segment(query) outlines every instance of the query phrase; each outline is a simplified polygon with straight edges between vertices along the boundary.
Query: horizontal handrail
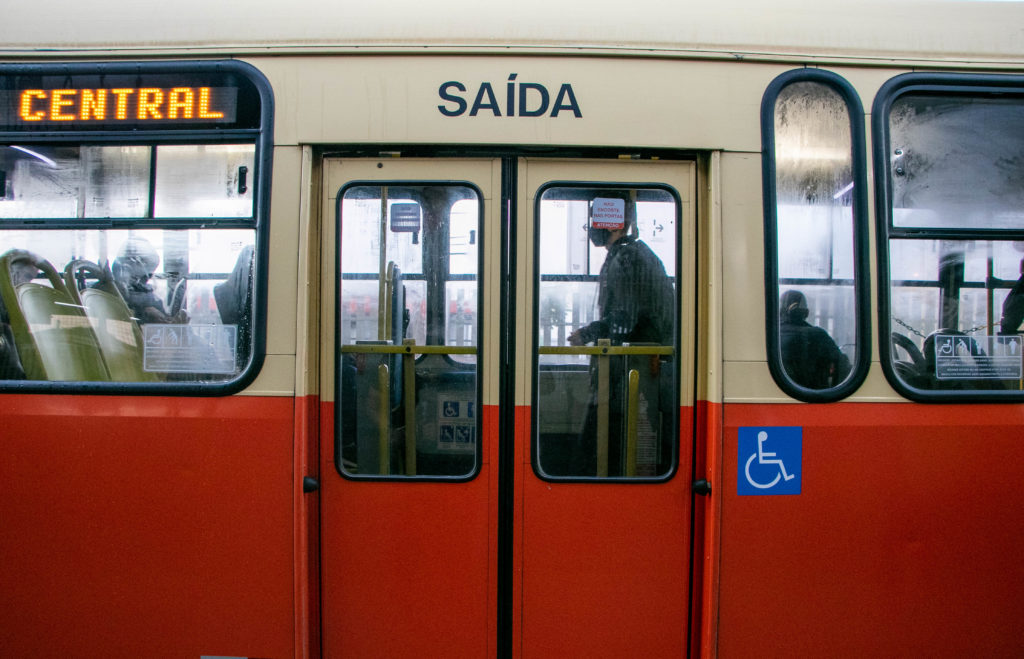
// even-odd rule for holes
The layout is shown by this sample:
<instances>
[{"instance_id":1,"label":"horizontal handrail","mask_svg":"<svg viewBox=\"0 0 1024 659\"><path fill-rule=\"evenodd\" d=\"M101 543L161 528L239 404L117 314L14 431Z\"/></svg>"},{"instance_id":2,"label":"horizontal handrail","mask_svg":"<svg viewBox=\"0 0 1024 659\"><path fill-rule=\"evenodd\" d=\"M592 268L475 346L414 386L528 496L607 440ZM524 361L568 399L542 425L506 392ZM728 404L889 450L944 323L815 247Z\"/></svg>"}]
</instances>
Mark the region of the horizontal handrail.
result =
<instances>
[{"instance_id":1,"label":"horizontal handrail","mask_svg":"<svg viewBox=\"0 0 1024 659\"><path fill-rule=\"evenodd\" d=\"M459 354L477 354L478 348L474 346L430 346L408 345L379 345L369 344L365 345L355 344L341 345L341 353L374 354L440 354L444 355Z\"/></svg>"},{"instance_id":2,"label":"horizontal handrail","mask_svg":"<svg viewBox=\"0 0 1024 659\"><path fill-rule=\"evenodd\" d=\"M670 346L540 346L537 354L546 355L667 355L674 355L674 348Z\"/></svg>"}]
</instances>

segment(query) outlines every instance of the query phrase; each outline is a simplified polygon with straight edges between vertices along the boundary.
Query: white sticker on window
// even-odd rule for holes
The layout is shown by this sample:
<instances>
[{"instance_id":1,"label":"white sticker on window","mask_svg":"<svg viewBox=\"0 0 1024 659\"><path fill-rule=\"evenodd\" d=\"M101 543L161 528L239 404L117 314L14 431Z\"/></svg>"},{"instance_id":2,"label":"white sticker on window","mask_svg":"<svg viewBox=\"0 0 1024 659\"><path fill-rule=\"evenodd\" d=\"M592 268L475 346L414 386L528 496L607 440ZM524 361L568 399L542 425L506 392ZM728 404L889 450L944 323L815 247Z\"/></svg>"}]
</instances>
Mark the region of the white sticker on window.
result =
<instances>
[{"instance_id":1,"label":"white sticker on window","mask_svg":"<svg viewBox=\"0 0 1024 659\"><path fill-rule=\"evenodd\" d=\"M144 370L148 372L193 373L233 373L236 368L237 344L237 325L215 325L160 324L150 323L142 326L144 337Z\"/></svg>"},{"instance_id":2,"label":"white sticker on window","mask_svg":"<svg viewBox=\"0 0 1024 659\"><path fill-rule=\"evenodd\" d=\"M1022 352L1021 337L1017 335L993 336L973 338L965 335L940 335L935 336L935 361L936 377L941 380L974 379L1008 379L1019 380L1022 376Z\"/></svg>"},{"instance_id":3,"label":"white sticker on window","mask_svg":"<svg viewBox=\"0 0 1024 659\"><path fill-rule=\"evenodd\" d=\"M593 203L592 212L592 225L594 228L614 230L621 229L625 226L625 201L622 199L608 198L595 198Z\"/></svg>"}]
</instances>

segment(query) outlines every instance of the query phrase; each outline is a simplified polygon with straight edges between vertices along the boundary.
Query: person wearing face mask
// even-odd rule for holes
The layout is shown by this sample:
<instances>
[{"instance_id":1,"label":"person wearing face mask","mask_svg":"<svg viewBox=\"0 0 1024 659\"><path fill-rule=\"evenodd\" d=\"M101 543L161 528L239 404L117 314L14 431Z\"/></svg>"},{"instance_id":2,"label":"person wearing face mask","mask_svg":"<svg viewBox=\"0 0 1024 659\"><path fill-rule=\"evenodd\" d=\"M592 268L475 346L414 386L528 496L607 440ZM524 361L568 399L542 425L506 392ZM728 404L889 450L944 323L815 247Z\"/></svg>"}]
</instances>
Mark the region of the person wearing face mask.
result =
<instances>
[{"instance_id":1,"label":"person wearing face mask","mask_svg":"<svg viewBox=\"0 0 1024 659\"><path fill-rule=\"evenodd\" d=\"M593 245L607 248L607 255L598 276L597 319L573 332L568 338L569 345L580 346L608 338L612 346L646 344L673 345L673 317L675 306L673 286L660 259L638 236L635 202L630 199L600 198L592 202L588 236ZM624 475L621 459L624 442L625 360L621 356L609 359L608 424L608 474L612 476ZM586 416L570 465L572 476L596 476L596 444L599 404L596 360L591 361L591 393ZM670 374L669 363L651 357L651 376L656 378ZM655 410L660 402L651 400L648 415L652 426L660 426ZM602 213L601 206L611 208L611 213Z\"/></svg>"},{"instance_id":2,"label":"person wearing face mask","mask_svg":"<svg viewBox=\"0 0 1024 659\"><path fill-rule=\"evenodd\" d=\"M587 344L603 338L610 339L612 346L627 343L653 343L663 345L672 345L672 314L674 307L674 293L663 264L656 254L637 235L635 203L629 200L613 200L624 204L624 216L621 222L596 222L592 217L588 229L588 237L594 246L606 248L608 252L599 274L598 283L598 319L573 332L568 338L570 345L578 346Z\"/></svg>"},{"instance_id":3,"label":"person wearing face mask","mask_svg":"<svg viewBox=\"0 0 1024 659\"><path fill-rule=\"evenodd\" d=\"M145 238L134 237L127 240L121 247L111 267L113 278L133 315L141 323L188 323L187 313L183 310L174 315L168 314L162 301L155 295L149 282L160 262L159 254Z\"/></svg>"}]
</instances>

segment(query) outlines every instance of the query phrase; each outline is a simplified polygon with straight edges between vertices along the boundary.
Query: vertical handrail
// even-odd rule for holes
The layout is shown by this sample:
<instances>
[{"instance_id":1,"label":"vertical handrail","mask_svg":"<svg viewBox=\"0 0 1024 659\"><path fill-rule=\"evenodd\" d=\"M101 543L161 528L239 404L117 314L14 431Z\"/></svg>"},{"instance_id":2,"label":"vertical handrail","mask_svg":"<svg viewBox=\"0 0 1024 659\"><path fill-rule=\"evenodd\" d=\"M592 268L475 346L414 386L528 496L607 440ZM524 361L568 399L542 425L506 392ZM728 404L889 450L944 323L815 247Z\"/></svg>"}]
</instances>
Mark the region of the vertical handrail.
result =
<instances>
[{"instance_id":1,"label":"vertical handrail","mask_svg":"<svg viewBox=\"0 0 1024 659\"><path fill-rule=\"evenodd\" d=\"M405 472L407 476L413 476L417 474L416 453L416 417L415 412L416 408L415 391L415 354L411 351L402 354L403 364L403 401L405 412ZM403 346L415 346L415 339L408 338L403 341Z\"/></svg>"},{"instance_id":2,"label":"vertical handrail","mask_svg":"<svg viewBox=\"0 0 1024 659\"><path fill-rule=\"evenodd\" d=\"M388 366L381 363L378 367L378 426L379 474L384 475L390 474L390 425L389 421L390 413L390 375Z\"/></svg>"},{"instance_id":3,"label":"vertical handrail","mask_svg":"<svg viewBox=\"0 0 1024 659\"><path fill-rule=\"evenodd\" d=\"M596 459L597 463L596 472L597 477L608 477L609 414L610 410L609 400L610 394L610 358L605 351L597 357L598 378L597 401L597 418ZM607 349L611 344L610 339L597 339L596 346Z\"/></svg>"},{"instance_id":4,"label":"vertical handrail","mask_svg":"<svg viewBox=\"0 0 1024 659\"><path fill-rule=\"evenodd\" d=\"M638 432L639 402L639 372L635 369L630 369L628 375L627 413L626 464L625 476L633 478L636 474L637 453L638 445L637 436Z\"/></svg>"},{"instance_id":5,"label":"vertical handrail","mask_svg":"<svg viewBox=\"0 0 1024 659\"><path fill-rule=\"evenodd\" d=\"M386 310L388 302L387 281L387 226L388 192L387 186L381 186L381 199L379 241L379 257L378 310L378 340L385 340L390 324L386 323Z\"/></svg>"}]
</instances>

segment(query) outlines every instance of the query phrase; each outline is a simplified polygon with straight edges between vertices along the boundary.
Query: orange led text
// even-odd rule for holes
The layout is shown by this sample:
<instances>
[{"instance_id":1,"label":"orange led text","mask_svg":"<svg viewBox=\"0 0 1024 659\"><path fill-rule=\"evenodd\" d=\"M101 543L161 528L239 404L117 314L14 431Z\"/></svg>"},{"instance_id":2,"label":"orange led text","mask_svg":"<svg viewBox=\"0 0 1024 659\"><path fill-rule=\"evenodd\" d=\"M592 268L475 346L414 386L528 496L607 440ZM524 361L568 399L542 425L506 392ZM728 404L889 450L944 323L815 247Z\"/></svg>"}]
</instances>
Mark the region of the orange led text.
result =
<instances>
[{"instance_id":1,"label":"orange led text","mask_svg":"<svg viewBox=\"0 0 1024 659\"><path fill-rule=\"evenodd\" d=\"M19 114L20 119L27 122L78 122L216 120L225 118L224 110L216 107L214 90L209 87L188 87L158 88L58 89L51 90L33 89L23 90L20 95Z\"/></svg>"}]
</instances>

